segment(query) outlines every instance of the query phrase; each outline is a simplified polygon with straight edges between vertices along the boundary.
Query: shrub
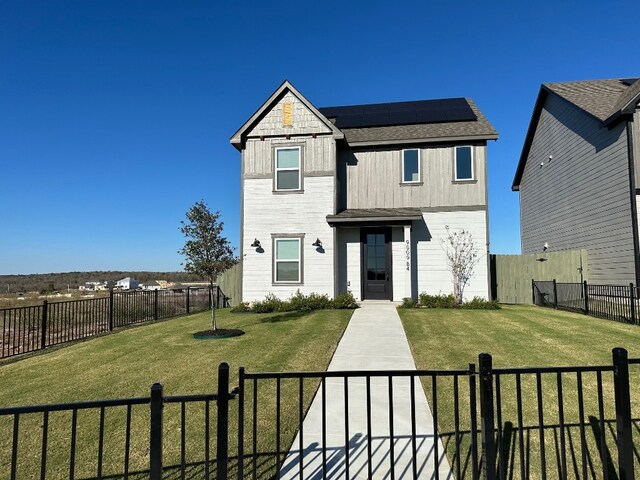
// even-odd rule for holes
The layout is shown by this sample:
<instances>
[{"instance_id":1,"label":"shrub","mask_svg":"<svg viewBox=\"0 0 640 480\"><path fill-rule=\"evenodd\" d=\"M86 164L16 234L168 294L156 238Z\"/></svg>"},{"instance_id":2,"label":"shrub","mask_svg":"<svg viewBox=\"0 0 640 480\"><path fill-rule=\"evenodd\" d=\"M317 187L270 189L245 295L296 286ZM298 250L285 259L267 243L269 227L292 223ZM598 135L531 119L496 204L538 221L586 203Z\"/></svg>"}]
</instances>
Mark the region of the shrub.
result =
<instances>
[{"instance_id":1,"label":"shrub","mask_svg":"<svg viewBox=\"0 0 640 480\"><path fill-rule=\"evenodd\" d=\"M265 300L253 302L252 311L255 313L271 313L281 311L282 307L282 300L278 299L274 294L270 293L266 295Z\"/></svg>"},{"instance_id":2,"label":"shrub","mask_svg":"<svg viewBox=\"0 0 640 480\"><path fill-rule=\"evenodd\" d=\"M480 297L475 296L471 301L463 303L460 307L464 309L481 309L494 310L501 309L501 307L496 300L490 301L486 300Z\"/></svg>"},{"instance_id":3,"label":"shrub","mask_svg":"<svg viewBox=\"0 0 640 480\"><path fill-rule=\"evenodd\" d=\"M298 290L287 302L282 302L284 303L283 307L291 311L297 310L302 311L309 311L330 308L331 301L327 295L312 293L306 296Z\"/></svg>"},{"instance_id":4,"label":"shrub","mask_svg":"<svg viewBox=\"0 0 640 480\"><path fill-rule=\"evenodd\" d=\"M402 304L398 307L401 308L417 308L418 304L418 302L409 297L405 297L404 299L403 297Z\"/></svg>"},{"instance_id":5,"label":"shrub","mask_svg":"<svg viewBox=\"0 0 640 480\"><path fill-rule=\"evenodd\" d=\"M446 295L442 294L434 295L430 295L423 292L419 296L419 306L427 308L455 308L459 305L457 305L455 297L453 293Z\"/></svg>"},{"instance_id":6,"label":"shrub","mask_svg":"<svg viewBox=\"0 0 640 480\"><path fill-rule=\"evenodd\" d=\"M347 291L337 295L331 303L333 308L338 309L354 309L358 308L357 303L351 291Z\"/></svg>"},{"instance_id":7,"label":"shrub","mask_svg":"<svg viewBox=\"0 0 640 480\"><path fill-rule=\"evenodd\" d=\"M250 305L249 302L242 302L237 305L231 309L231 313L238 313L251 312L252 310Z\"/></svg>"}]
</instances>

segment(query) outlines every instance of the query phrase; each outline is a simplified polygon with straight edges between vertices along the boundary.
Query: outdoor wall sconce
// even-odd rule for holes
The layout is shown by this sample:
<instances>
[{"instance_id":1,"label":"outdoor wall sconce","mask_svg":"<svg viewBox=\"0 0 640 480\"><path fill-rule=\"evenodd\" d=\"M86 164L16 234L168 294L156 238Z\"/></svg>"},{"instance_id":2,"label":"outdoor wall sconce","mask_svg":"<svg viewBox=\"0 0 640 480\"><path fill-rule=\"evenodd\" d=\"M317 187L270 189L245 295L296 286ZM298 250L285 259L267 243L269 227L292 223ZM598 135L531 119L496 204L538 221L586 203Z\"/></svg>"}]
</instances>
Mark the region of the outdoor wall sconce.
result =
<instances>
[{"instance_id":1,"label":"outdoor wall sconce","mask_svg":"<svg viewBox=\"0 0 640 480\"><path fill-rule=\"evenodd\" d=\"M256 238L255 238L253 243L250 246L254 248L261 248L261 244L259 240Z\"/></svg>"},{"instance_id":2,"label":"outdoor wall sconce","mask_svg":"<svg viewBox=\"0 0 640 480\"><path fill-rule=\"evenodd\" d=\"M322 247L322 243L318 237L315 242L312 243L312 246L317 247Z\"/></svg>"}]
</instances>

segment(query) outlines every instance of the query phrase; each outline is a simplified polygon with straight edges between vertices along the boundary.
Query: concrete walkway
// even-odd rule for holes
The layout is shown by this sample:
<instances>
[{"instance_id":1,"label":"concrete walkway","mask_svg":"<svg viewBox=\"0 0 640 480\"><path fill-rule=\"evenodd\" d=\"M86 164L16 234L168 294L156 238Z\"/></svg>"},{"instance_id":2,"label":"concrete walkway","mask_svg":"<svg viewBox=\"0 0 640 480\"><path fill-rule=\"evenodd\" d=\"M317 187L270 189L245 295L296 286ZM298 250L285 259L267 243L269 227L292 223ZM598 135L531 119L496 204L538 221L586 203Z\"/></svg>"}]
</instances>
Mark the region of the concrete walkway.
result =
<instances>
[{"instance_id":1,"label":"concrete walkway","mask_svg":"<svg viewBox=\"0 0 640 480\"><path fill-rule=\"evenodd\" d=\"M389 388L388 377L371 377L371 459L368 458L366 382L364 377L348 379L348 432L345 433L344 379L334 378L326 380L326 478L333 480L348 478L353 479L367 479L371 468L373 479L390 479L392 462L396 479L413 479L413 461L411 435L410 378L393 378L393 429L394 447L391 453L389 410ZM330 363L328 371L361 370L415 370L415 364L395 305L388 302L370 302L363 302L362 307L355 311ZM303 453L299 451L300 439L298 434L280 472L280 478L288 480L299 479L302 458L303 479L323 479L322 404L322 389L319 389L305 418L303 426ZM420 381L416 379L415 384L417 467L418 479L434 478L435 473L433 425L432 415ZM438 467L440 479L453 478L442 444L438 438ZM348 451L344 446L348 438Z\"/></svg>"}]
</instances>

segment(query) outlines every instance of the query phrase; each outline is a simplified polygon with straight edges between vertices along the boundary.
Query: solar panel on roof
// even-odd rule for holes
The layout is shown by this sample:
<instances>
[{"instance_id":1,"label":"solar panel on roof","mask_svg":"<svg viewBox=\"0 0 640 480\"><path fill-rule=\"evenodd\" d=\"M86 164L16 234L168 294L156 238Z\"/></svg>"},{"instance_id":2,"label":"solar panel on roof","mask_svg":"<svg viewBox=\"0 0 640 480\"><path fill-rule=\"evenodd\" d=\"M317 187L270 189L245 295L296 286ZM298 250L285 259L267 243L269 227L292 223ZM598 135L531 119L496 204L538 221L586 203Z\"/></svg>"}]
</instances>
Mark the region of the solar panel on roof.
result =
<instances>
[{"instance_id":1,"label":"solar panel on roof","mask_svg":"<svg viewBox=\"0 0 640 480\"><path fill-rule=\"evenodd\" d=\"M320 110L325 116L336 118L336 127L341 128L350 128L397 125L403 125L421 123L435 123L465 121L472 121L478 119L465 98L446 99L402 102L379 104L321 108Z\"/></svg>"}]
</instances>

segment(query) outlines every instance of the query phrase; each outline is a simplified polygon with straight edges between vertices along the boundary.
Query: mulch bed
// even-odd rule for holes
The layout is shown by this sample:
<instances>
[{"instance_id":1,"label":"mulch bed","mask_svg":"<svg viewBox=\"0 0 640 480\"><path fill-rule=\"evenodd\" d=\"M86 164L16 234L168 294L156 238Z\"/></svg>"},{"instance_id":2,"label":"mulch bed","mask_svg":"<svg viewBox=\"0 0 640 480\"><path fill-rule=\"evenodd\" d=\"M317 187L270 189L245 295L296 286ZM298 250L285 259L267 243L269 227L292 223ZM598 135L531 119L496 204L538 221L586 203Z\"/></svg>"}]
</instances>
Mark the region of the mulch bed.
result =
<instances>
[{"instance_id":1,"label":"mulch bed","mask_svg":"<svg viewBox=\"0 0 640 480\"><path fill-rule=\"evenodd\" d=\"M209 329L211 330L206 330L197 332L193 334L193 337L197 339L216 339L229 338L243 335L245 332L239 329L221 329L213 330Z\"/></svg>"}]
</instances>

